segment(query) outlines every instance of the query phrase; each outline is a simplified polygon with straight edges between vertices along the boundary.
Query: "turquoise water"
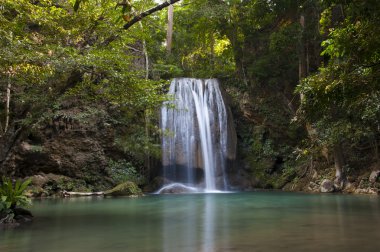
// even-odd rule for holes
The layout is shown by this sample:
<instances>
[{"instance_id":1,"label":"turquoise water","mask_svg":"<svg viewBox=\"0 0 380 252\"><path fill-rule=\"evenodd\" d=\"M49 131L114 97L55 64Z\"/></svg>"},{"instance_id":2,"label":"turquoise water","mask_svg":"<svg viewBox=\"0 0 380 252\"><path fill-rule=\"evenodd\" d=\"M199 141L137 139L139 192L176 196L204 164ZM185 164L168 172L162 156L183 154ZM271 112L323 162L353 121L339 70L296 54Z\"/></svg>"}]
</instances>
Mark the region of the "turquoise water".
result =
<instances>
[{"instance_id":1,"label":"turquoise water","mask_svg":"<svg viewBox=\"0 0 380 252\"><path fill-rule=\"evenodd\" d=\"M248 193L173 195L154 195L138 198L120 198L114 199L92 198L50 200L35 201L32 210L35 216L33 223L11 230L0 230L0 252L70 252L153 251L188 252L199 251L209 252L216 251L375 251L380 251L380 197L374 196L330 195L271 192L254 192Z\"/></svg>"}]
</instances>

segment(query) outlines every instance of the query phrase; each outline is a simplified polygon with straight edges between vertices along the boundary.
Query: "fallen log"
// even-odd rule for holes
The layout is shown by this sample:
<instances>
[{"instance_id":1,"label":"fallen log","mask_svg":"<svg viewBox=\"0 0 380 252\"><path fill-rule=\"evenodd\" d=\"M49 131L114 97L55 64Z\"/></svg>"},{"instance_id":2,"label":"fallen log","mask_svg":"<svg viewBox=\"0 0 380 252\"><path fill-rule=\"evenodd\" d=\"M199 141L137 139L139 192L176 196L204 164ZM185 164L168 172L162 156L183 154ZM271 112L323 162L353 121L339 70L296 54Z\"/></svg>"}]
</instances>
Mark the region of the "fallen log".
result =
<instances>
[{"instance_id":1,"label":"fallen log","mask_svg":"<svg viewBox=\"0 0 380 252\"><path fill-rule=\"evenodd\" d=\"M141 190L135 183L128 181L118 185L110 190L97 192L78 192L66 191L62 191L62 196L65 197L76 197L97 196L135 196L142 195L142 191Z\"/></svg>"},{"instance_id":2,"label":"fallen log","mask_svg":"<svg viewBox=\"0 0 380 252\"><path fill-rule=\"evenodd\" d=\"M75 197L92 196L104 196L104 192L100 191L101 192L77 192L67 191L63 191L62 193L63 197Z\"/></svg>"}]
</instances>

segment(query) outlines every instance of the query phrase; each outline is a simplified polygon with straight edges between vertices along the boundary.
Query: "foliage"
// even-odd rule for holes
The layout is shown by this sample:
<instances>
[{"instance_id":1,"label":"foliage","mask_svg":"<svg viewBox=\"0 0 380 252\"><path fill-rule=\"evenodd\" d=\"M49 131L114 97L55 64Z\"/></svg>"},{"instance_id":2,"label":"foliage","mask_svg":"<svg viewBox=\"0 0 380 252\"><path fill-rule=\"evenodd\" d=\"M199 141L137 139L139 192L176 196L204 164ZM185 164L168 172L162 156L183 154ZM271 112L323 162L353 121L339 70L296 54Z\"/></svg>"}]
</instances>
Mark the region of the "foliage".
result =
<instances>
[{"instance_id":1,"label":"foliage","mask_svg":"<svg viewBox=\"0 0 380 252\"><path fill-rule=\"evenodd\" d=\"M142 40L148 40L149 36L144 28L155 16L144 18L143 26L133 26L127 31L121 29L124 23L120 11L121 7L113 0L89 1L59 1L53 0L32 1L28 0L12 1L0 0L0 76L0 134L9 139L4 139L5 143L15 143L12 139L18 133L38 129L42 123L48 122L58 116L68 116L85 124L89 115L95 115L96 110L104 110L116 117L109 120L122 122L125 127L134 124L129 130L134 136L135 130L140 133L145 127L144 114L146 110L155 110L165 98L162 95L162 81L145 80L145 65L138 60L143 58ZM136 11L143 10L156 4L151 0L134 1L133 7ZM6 86L11 83L10 114L6 109ZM86 111L79 109L68 115L64 112L73 107L84 107ZM8 132L2 132L8 114L10 119ZM0 153L7 153L12 146L3 146L7 150Z\"/></svg>"},{"instance_id":2,"label":"foliage","mask_svg":"<svg viewBox=\"0 0 380 252\"><path fill-rule=\"evenodd\" d=\"M126 161L127 160L117 160L117 161L110 159L108 163L108 168L107 170L110 175L110 176L116 184L120 184L129 181L133 182L137 184L144 184L145 180L145 179L142 174L139 174L136 169L131 163Z\"/></svg>"},{"instance_id":3,"label":"foliage","mask_svg":"<svg viewBox=\"0 0 380 252\"><path fill-rule=\"evenodd\" d=\"M30 200L28 198L25 194L25 190L28 186L30 184L31 180L29 179L23 182L20 180L18 180L14 183L11 182L13 181L9 178L3 177L1 182L0 189L0 212L14 209L17 206L27 206L30 204Z\"/></svg>"},{"instance_id":4,"label":"foliage","mask_svg":"<svg viewBox=\"0 0 380 252\"><path fill-rule=\"evenodd\" d=\"M91 102L99 101L136 111L155 106L161 102L159 91L161 87L159 83L142 78L141 68L134 66L133 62L136 57L129 53L128 48L139 43L144 32L139 29L131 29L128 34L119 28L124 21L119 20L120 14L115 8L115 1L105 0L97 4L91 1L82 1L80 7L77 12L73 13L72 8L73 1L65 1L57 3L53 1L41 1L35 2L26 0L2 2L0 11L0 33L3 38L0 51L2 55L0 66L1 83L5 84L9 80L12 84L12 118L30 125L46 112L48 108L52 108L70 97ZM0 108L0 112L4 114L4 108Z\"/></svg>"},{"instance_id":5,"label":"foliage","mask_svg":"<svg viewBox=\"0 0 380 252\"><path fill-rule=\"evenodd\" d=\"M173 48L171 54L167 55L164 43L153 46L150 46L150 54L154 62L154 70L157 77L168 79L169 78L183 76L203 78L225 78L230 75L234 75L234 60L230 41L218 28L220 16L225 14L227 8L224 4L220 4L210 1L197 1L182 1L182 5L176 5L174 9L174 24L175 30L173 40ZM161 30L154 29L151 33L153 38L157 41L163 41L165 37L166 12L161 12Z\"/></svg>"},{"instance_id":6,"label":"foliage","mask_svg":"<svg viewBox=\"0 0 380 252\"><path fill-rule=\"evenodd\" d=\"M242 112L239 119L250 124L247 131L243 122L237 122L242 144L258 163L280 156L286 159L299 144L314 155L323 146L332 146L343 143L350 148L372 149L377 154L380 138L380 63L380 2L375 0L362 1L354 0L254 0L250 1L230 0L184 0L175 5L173 47L170 55L165 49L166 11L157 12L144 18L141 23L125 31L122 26L130 17L157 4L154 0L124 1L133 4L124 5L112 0L72 0L8 1L0 0L0 123L1 136L8 137L5 142L13 143L11 136L22 130L37 129L36 125L60 117L73 119L86 124L94 116L117 127L115 144L126 152L129 161L110 161L110 168L115 180L140 180L136 170L140 170L147 156L159 157L157 109L167 97L162 95L170 78L182 76L211 78L220 78L226 90L233 96L236 111ZM306 124L316 130L310 141L303 141L307 136L299 129ZM149 55L149 79L145 79L144 49ZM299 66L304 53L307 71L301 75ZM10 113L6 109L7 89L11 86ZM3 124L10 117L9 134L5 134ZM80 106L84 108L73 113L67 113L69 107ZM293 174L292 167L284 170L287 178ZM290 119L295 116L299 124L292 124ZM301 16L305 18L304 26L300 22ZM43 151L36 145L34 151Z\"/></svg>"},{"instance_id":7,"label":"foliage","mask_svg":"<svg viewBox=\"0 0 380 252\"><path fill-rule=\"evenodd\" d=\"M318 136L322 143L329 145L347 141L355 145L369 139L375 140L379 138L380 113L380 87L379 83L380 71L380 30L378 25L379 19L379 1L346 1L348 4L343 4L339 1L329 1L323 14L321 20L323 31L328 30L328 36L322 44L324 48L322 55L329 57L328 65L322 66L317 74L312 75L306 79L298 86L297 91L305 96L299 112L300 117L312 123L317 130ZM332 13L339 10L345 14L340 21L333 22Z\"/></svg>"}]
</instances>

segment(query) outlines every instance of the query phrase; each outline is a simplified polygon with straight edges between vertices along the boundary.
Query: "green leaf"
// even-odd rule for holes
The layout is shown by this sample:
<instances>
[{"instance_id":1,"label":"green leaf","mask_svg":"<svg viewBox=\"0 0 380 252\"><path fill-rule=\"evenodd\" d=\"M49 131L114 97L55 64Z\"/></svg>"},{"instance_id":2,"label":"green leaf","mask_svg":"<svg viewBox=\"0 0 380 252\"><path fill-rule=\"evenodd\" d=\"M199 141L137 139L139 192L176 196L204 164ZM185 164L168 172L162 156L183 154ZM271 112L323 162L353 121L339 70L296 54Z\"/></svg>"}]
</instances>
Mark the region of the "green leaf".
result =
<instances>
[{"instance_id":1,"label":"green leaf","mask_svg":"<svg viewBox=\"0 0 380 252\"><path fill-rule=\"evenodd\" d=\"M19 189L18 194L22 194L29 185L31 182L31 178L28 179L22 183Z\"/></svg>"},{"instance_id":2,"label":"green leaf","mask_svg":"<svg viewBox=\"0 0 380 252\"><path fill-rule=\"evenodd\" d=\"M14 190L16 195L18 195L20 186L21 185L21 181L19 180L17 180L14 186Z\"/></svg>"}]
</instances>

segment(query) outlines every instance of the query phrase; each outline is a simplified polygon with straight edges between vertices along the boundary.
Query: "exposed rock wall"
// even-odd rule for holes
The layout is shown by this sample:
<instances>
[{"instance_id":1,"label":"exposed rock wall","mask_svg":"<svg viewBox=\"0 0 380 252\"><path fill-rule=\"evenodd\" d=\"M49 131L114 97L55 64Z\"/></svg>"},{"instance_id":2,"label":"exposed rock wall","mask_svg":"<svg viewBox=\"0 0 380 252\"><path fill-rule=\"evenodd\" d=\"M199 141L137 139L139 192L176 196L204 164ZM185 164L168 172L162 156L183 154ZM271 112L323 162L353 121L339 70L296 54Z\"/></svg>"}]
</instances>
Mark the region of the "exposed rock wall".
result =
<instances>
[{"instance_id":1,"label":"exposed rock wall","mask_svg":"<svg viewBox=\"0 0 380 252\"><path fill-rule=\"evenodd\" d=\"M124 156L123 152L115 146L115 130L114 126L108 123L97 115L92 116L90 115L83 121L70 116L82 112L75 108L75 111L69 109L61 112L62 116L57 116L48 122L42 123L38 129L24 136L17 144L7 160L3 165L3 169L9 175L22 178L39 174L51 182L58 180L44 174L51 174L59 176L63 176L62 183L68 183L71 178L76 183L78 182L89 189L100 190L109 188L112 183L107 169L109 158L119 159Z\"/></svg>"}]
</instances>

